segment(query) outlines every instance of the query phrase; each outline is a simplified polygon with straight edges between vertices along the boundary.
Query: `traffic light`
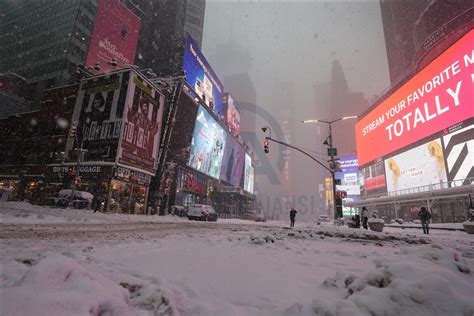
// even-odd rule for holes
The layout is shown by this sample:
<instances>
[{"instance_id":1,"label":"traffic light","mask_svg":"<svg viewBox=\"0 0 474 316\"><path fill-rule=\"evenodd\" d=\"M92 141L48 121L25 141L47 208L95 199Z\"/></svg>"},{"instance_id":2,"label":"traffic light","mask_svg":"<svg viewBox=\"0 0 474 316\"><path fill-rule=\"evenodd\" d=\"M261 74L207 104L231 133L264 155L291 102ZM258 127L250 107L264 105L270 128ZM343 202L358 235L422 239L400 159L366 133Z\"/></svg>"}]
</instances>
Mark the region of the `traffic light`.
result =
<instances>
[{"instance_id":1,"label":"traffic light","mask_svg":"<svg viewBox=\"0 0 474 316\"><path fill-rule=\"evenodd\" d=\"M336 191L336 198L341 199L347 198L347 192L345 191L338 191L340 190Z\"/></svg>"},{"instance_id":2,"label":"traffic light","mask_svg":"<svg viewBox=\"0 0 474 316\"><path fill-rule=\"evenodd\" d=\"M77 127L76 123L73 122L71 125L69 133L69 137L71 138L75 138L77 133Z\"/></svg>"},{"instance_id":3,"label":"traffic light","mask_svg":"<svg viewBox=\"0 0 474 316\"><path fill-rule=\"evenodd\" d=\"M268 140L265 140L264 143L264 151L265 153L269 153L269 144Z\"/></svg>"},{"instance_id":4,"label":"traffic light","mask_svg":"<svg viewBox=\"0 0 474 316\"><path fill-rule=\"evenodd\" d=\"M74 184L77 186L81 184L81 178L77 177L74 179Z\"/></svg>"}]
</instances>

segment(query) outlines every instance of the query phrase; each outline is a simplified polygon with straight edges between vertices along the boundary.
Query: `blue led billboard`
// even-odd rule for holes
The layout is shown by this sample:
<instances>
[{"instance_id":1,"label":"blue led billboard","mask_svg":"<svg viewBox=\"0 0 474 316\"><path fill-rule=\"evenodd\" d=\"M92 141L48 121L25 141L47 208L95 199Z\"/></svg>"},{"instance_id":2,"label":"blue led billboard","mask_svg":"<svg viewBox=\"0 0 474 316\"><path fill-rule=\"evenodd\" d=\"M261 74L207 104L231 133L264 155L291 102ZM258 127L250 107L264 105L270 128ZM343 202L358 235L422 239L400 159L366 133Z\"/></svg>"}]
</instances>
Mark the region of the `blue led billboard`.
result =
<instances>
[{"instance_id":1,"label":"blue led billboard","mask_svg":"<svg viewBox=\"0 0 474 316\"><path fill-rule=\"evenodd\" d=\"M221 82L201 52L198 47L189 34L186 34L186 39L184 55L184 62L183 64L185 73L186 81L203 100L208 107L220 116L218 117L225 116L223 101L224 89Z\"/></svg>"}]
</instances>

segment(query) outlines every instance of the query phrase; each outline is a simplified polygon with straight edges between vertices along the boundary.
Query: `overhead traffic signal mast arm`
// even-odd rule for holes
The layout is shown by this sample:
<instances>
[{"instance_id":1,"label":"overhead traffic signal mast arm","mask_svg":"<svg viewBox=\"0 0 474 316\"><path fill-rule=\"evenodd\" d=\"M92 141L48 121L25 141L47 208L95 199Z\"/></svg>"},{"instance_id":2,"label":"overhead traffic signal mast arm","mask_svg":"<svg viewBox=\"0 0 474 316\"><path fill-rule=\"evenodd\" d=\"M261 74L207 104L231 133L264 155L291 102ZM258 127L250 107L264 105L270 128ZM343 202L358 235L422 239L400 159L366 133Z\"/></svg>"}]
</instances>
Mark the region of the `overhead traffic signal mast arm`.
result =
<instances>
[{"instance_id":1,"label":"overhead traffic signal mast arm","mask_svg":"<svg viewBox=\"0 0 474 316\"><path fill-rule=\"evenodd\" d=\"M288 147L296 150L302 153L310 158L327 170L332 174L335 172L326 166L321 162L303 150L301 149L286 143L278 140L276 140L270 137L265 137L265 139L271 141Z\"/></svg>"}]
</instances>

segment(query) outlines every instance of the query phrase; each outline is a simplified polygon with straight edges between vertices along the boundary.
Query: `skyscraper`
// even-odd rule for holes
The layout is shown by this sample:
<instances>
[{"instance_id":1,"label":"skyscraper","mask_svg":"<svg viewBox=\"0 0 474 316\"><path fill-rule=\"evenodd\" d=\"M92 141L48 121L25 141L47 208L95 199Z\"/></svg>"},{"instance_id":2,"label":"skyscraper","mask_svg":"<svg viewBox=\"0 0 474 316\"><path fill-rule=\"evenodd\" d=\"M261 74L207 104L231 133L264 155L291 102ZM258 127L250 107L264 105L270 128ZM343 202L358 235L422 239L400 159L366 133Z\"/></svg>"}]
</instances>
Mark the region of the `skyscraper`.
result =
<instances>
[{"instance_id":1,"label":"skyscraper","mask_svg":"<svg viewBox=\"0 0 474 316\"><path fill-rule=\"evenodd\" d=\"M473 20L474 8L471 1L435 0L419 0L415 1L405 0L393 1L389 0L381 0L380 4L384 31L390 76L392 86L396 85L431 61L474 26ZM431 49L437 46L435 50Z\"/></svg>"},{"instance_id":2,"label":"skyscraper","mask_svg":"<svg viewBox=\"0 0 474 316\"><path fill-rule=\"evenodd\" d=\"M0 57L0 73L15 73L25 78L30 87L38 93L50 87L68 83L73 80L77 65L85 63L97 12L97 7L102 1L87 0L17 1L0 0L2 11L0 22ZM189 32L200 46L202 39L202 29L204 17L205 1L177 0L156 1L140 0L117 0L117 6L121 3L142 20L134 62L140 67L147 68L151 67L156 74L165 76L172 75L180 71L185 30Z\"/></svg>"}]
</instances>

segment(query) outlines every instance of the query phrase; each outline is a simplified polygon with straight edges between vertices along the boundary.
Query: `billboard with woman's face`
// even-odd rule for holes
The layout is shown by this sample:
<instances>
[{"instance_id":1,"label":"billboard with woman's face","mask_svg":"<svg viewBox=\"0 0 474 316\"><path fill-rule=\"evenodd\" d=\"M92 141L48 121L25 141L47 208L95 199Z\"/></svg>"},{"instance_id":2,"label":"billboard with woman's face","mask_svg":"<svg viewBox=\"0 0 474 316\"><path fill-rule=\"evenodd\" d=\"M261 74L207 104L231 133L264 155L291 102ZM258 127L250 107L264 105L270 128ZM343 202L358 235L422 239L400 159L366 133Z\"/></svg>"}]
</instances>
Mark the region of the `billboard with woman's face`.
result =
<instances>
[{"instance_id":1,"label":"billboard with woman's face","mask_svg":"<svg viewBox=\"0 0 474 316\"><path fill-rule=\"evenodd\" d=\"M162 124L162 119L164 108L164 96L161 94L139 76L132 72L129 86L128 97L125 108L124 115L124 128L117 159L119 164L140 169L146 172L154 173L156 169L158 150L160 139Z\"/></svg>"},{"instance_id":2,"label":"billboard with woman's face","mask_svg":"<svg viewBox=\"0 0 474 316\"><path fill-rule=\"evenodd\" d=\"M403 190L425 186L432 186L432 188L439 188L446 187L447 178L446 171L445 161L442 148L441 139L435 139L414 148L394 156L390 157L384 161L388 192Z\"/></svg>"},{"instance_id":3,"label":"billboard with woman's face","mask_svg":"<svg viewBox=\"0 0 474 316\"><path fill-rule=\"evenodd\" d=\"M220 175L224 152L227 134L224 130L208 112L201 106L199 106L190 149L190 157L188 163L189 166L210 176L218 179Z\"/></svg>"}]
</instances>

